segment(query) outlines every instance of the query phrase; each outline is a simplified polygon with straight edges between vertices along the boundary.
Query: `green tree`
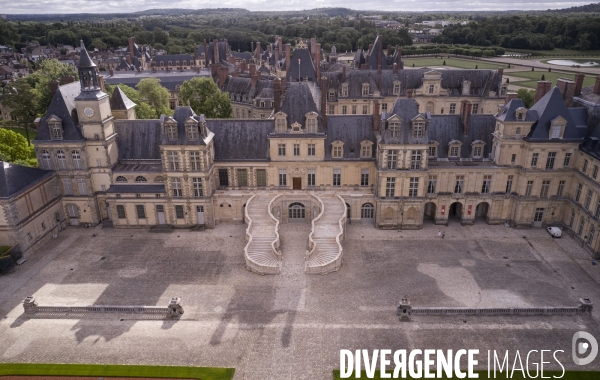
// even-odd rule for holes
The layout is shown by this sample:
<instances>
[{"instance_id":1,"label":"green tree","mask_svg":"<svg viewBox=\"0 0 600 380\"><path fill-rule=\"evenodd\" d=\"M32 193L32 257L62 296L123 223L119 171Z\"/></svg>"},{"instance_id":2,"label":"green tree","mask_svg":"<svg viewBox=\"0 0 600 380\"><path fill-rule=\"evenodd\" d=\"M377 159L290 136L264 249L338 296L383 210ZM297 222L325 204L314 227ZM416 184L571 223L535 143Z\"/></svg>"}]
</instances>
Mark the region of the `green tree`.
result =
<instances>
[{"instance_id":1,"label":"green tree","mask_svg":"<svg viewBox=\"0 0 600 380\"><path fill-rule=\"evenodd\" d=\"M190 80L183 82L179 94L179 98L182 104L190 106L196 114L203 114L208 118L232 118L232 109L229 97L226 93L221 93L217 85L212 79L206 78L194 78Z\"/></svg>"},{"instance_id":2,"label":"green tree","mask_svg":"<svg viewBox=\"0 0 600 380\"><path fill-rule=\"evenodd\" d=\"M534 103L535 95L535 90L519 89L517 92L517 98L518 98L522 99L524 103L526 108L530 108Z\"/></svg>"},{"instance_id":3,"label":"green tree","mask_svg":"<svg viewBox=\"0 0 600 380\"><path fill-rule=\"evenodd\" d=\"M52 98L52 94L50 88L50 81L55 80L60 81L60 78L70 76L78 80L78 75L76 70L73 66L59 62L57 59L49 59L41 62L39 70L30 75L25 78L31 87L33 87L38 96L39 101L36 111L39 115L44 115L49 106Z\"/></svg>"},{"instance_id":4,"label":"green tree","mask_svg":"<svg viewBox=\"0 0 600 380\"><path fill-rule=\"evenodd\" d=\"M34 148L28 144L26 139L20 134L5 128L0 128L0 159L4 161L11 162L19 161L20 164L29 160Z\"/></svg>"},{"instance_id":5,"label":"green tree","mask_svg":"<svg viewBox=\"0 0 600 380\"><path fill-rule=\"evenodd\" d=\"M153 112L153 118L160 118L161 114L172 115L173 113L169 106L169 102L171 94L166 88L160 85L160 80L156 78L144 78L136 86L139 90L139 95L140 99L147 103Z\"/></svg>"},{"instance_id":6,"label":"green tree","mask_svg":"<svg viewBox=\"0 0 600 380\"><path fill-rule=\"evenodd\" d=\"M126 85L120 84L119 83L119 87L123 92L132 102L136 103L135 113L137 119L152 119L156 118L156 113L154 109L147 103L141 100L139 91ZM107 93L112 97L114 91L117 85L105 84L105 88Z\"/></svg>"},{"instance_id":7,"label":"green tree","mask_svg":"<svg viewBox=\"0 0 600 380\"><path fill-rule=\"evenodd\" d=\"M32 127L37 115L39 97L38 93L29 84L24 78L20 78L14 83L9 85L5 92L2 100L5 105L11 109L11 115L15 117L18 124L24 128L25 127L27 139L25 140L27 145L30 145L29 134L29 129Z\"/></svg>"}]
</instances>

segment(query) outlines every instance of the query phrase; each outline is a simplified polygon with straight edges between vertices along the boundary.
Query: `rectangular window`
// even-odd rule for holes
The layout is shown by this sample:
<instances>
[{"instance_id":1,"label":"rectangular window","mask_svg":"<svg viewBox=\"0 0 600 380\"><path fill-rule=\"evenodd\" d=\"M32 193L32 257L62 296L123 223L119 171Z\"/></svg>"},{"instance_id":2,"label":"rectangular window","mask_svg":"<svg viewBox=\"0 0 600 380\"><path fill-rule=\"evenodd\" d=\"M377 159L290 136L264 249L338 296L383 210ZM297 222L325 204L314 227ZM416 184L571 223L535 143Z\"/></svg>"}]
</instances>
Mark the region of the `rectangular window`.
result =
<instances>
[{"instance_id":1,"label":"rectangular window","mask_svg":"<svg viewBox=\"0 0 600 380\"><path fill-rule=\"evenodd\" d=\"M369 94L369 89L368 85L367 85L363 86L363 88L362 95L364 96L368 96Z\"/></svg>"},{"instance_id":2,"label":"rectangular window","mask_svg":"<svg viewBox=\"0 0 600 380\"><path fill-rule=\"evenodd\" d=\"M508 194L510 194L512 191L513 180L514 176L513 175L509 175L507 181L505 193Z\"/></svg>"},{"instance_id":3,"label":"rectangular window","mask_svg":"<svg viewBox=\"0 0 600 380\"><path fill-rule=\"evenodd\" d=\"M352 107L352 113L354 116L357 112L357 107L358 106L354 105Z\"/></svg>"},{"instance_id":4,"label":"rectangular window","mask_svg":"<svg viewBox=\"0 0 600 380\"><path fill-rule=\"evenodd\" d=\"M431 146L429 147L428 148L428 157L431 158L437 158L437 150L435 146Z\"/></svg>"},{"instance_id":5,"label":"rectangular window","mask_svg":"<svg viewBox=\"0 0 600 380\"><path fill-rule=\"evenodd\" d=\"M599 169L597 165L594 165L593 171L592 173L592 177L595 181L596 180L598 175L598 171Z\"/></svg>"},{"instance_id":6,"label":"rectangular window","mask_svg":"<svg viewBox=\"0 0 600 380\"><path fill-rule=\"evenodd\" d=\"M257 187L265 187L267 186L266 175L266 169L257 169L256 171L256 175Z\"/></svg>"},{"instance_id":7,"label":"rectangular window","mask_svg":"<svg viewBox=\"0 0 600 380\"><path fill-rule=\"evenodd\" d=\"M331 105L329 106L329 110L328 114L331 115L335 114L335 106Z\"/></svg>"},{"instance_id":8,"label":"rectangular window","mask_svg":"<svg viewBox=\"0 0 600 380\"><path fill-rule=\"evenodd\" d=\"M177 205L175 206L176 218L179 219L184 219L184 210L183 205Z\"/></svg>"},{"instance_id":9,"label":"rectangular window","mask_svg":"<svg viewBox=\"0 0 600 380\"><path fill-rule=\"evenodd\" d=\"M174 197L182 197L182 193L181 180L178 178L172 178L171 182L172 188L172 192Z\"/></svg>"},{"instance_id":10,"label":"rectangular window","mask_svg":"<svg viewBox=\"0 0 600 380\"><path fill-rule=\"evenodd\" d=\"M386 197L390 198L395 196L395 178L391 177L387 177L386 180Z\"/></svg>"},{"instance_id":11,"label":"rectangular window","mask_svg":"<svg viewBox=\"0 0 600 380\"><path fill-rule=\"evenodd\" d=\"M341 186L341 169L334 169L333 172L333 186Z\"/></svg>"},{"instance_id":12,"label":"rectangular window","mask_svg":"<svg viewBox=\"0 0 600 380\"><path fill-rule=\"evenodd\" d=\"M526 187L526 192L525 196L530 197L531 197L533 188L533 181L528 181Z\"/></svg>"},{"instance_id":13,"label":"rectangular window","mask_svg":"<svg viewBox=\"0 0 600 380\"><path fill-rule=\"evenodd\" d=\"M228 179L228 170L226 169L219 169L218 173L219 177L219 186L222 187L227 187L229 186Z\"/></svg>"},{"instance_id":14,"label":"rectangular window","mask_svg":"<svg viewBox=\"0 0 600 380\"><path fill-rule=\"evenodd\" d=\"M473 104L472 109L472 114L478 114L479 104Z\"/></svg>"},{"instance_id":15,"label":"rectangular window","mask_svg":"<svg viewBox=\"0 0 600 380\"><path fill-rule=\"evenodd\" d=\"M573 211L572 210L569 222L569 227L572 228L573 228L575 217L575 212Z\"/></svg>"},{"instance_id":16,"label":"rectangular window","mask_svg":"<svg viewBox=\"0 0 600 380\"><path fill-rule=\"evenodd\" d=\"M125 209L124 205L117 205L116 207L118 219L126 219L126 216Z\"/></svg>"},{"instance_id":17,"label":"rectangular window","mask_svg":"<svg viewBox=\"0 0 600 380\"><path fill-rule=\"evenodd\" d=\"M561 197L563 194L565 183L565 181L564 180L559 182L557 193L557 197Z\"/></svg>"},{"instance_id":18,"label":"rectangular window","mask_svg":"<svg viewBox=\"0 0 600 380\"><path fill-rule=\"evenodd\" d=\"M580 182L577 187L575 199L575 202L579 203L580 202L580 198L582 190L582 185Z\"/></svg>"},{"instance_id":19,"label":"rectangular window","mask_svg":"<svg viewBox=\"0 0 600 380\"><path fill-rule=\"evenodd\" d=\"M540 197L544 197L544 198L548 197L550 185L550 180L545 180L541 182L543 183L542 184L540 193Z\"/></svg>"},{"instance_id":20,"label":"rectangular window","mask_svg":"<svg viewBox=\"0 0 600 380\"><path fill-rule=\"evenodd\" d=\"M69 178L66 178L62 179L64 191L65 195L73 195L73 191L71 179Z\"/></svg>"},{"instance_id":21,"label":"rectangular window","mask_svg":"<svg viewBox=\"0 0 600 380\"><path fill-rule=\"evenodd\" d=\"M345 106L342 106L342 114L345 115L347 114L347 106L343 105Z\"/></svg>"},{"instance_id":22,"label":"rectangular window","mask_svg":"<svg viewBox=\"0 0 600 380\"><path fill-rule=\"evenodd\" d=\"M281 156L285 156L286 154L286 148L285 144L278 144L278 155Z\"/></svg>"},{"instance_id":23,"label":"rectangular window","mask_svg":"<svg viewBox=\"0 0 600 380\"><path fill-rule=\"evenodd\" d=\"M423 138L424 136L425 128L425 124L421 122L415 123L417 122L413 123L413 138Z\"/></svg>"},{"instance_id":24,"label":"rectangular window","mask_svg":"<svg viewBox=\"0 0 600 380\"><path fill-rule=\"evenodd\" d=\"M300 156L300 144L293 144L293 155L296 156Z\"/></svg>"},{"instance_id":25,"label":"rectangular window","mask_svg":"<svg viewBox=\"0 0 600 380\"><path fill-rule=\"evenodd\" d=\"M547 158L546 166L546 170L550 170L554 168L555 159L556 155L556 152L549 152Z\"/></svg>"},{"instance_id":26,"label":"rectangular window","mask_svg":"<svg viewBox=\"0 0 600 380\"><path fill-rule=\"evenodd\" d=\"M169 166L171 171L178 171L179 169L179 157L177 152L168 152L168 160Z\"/></svg>"},{"instance_id":27,"label":"rectangular window","mask_svg":"<svg viewBox=\"0 0 600 380\"><path fill-rule=\"evenodd\" d=\"M456 179L454 191L455 194L461 194L463 190L464 176L460 175L461 176L456 176Z\"/></svg>"},{"instance_id":28,"label":"rectangular window","mask_svg":"<svg viewBox=\"0 0 600 380\"><path fill-rule=\"evenodd\" d=\"M481 193L483 194L487 194L490 192L491 184L491 180L492 176L490 175L484 175L483 180Z\"/></svg>"},{"instance_id":29,"label":"rectangular window","mask_svg":"<svg viewBox=\"0 0 600 380\"><path fill-rule=\"evenodd\" d=\"M315 186L316 180L316 170L314 169L308 169L308 186Z\"/></svg>"},{"instance_id":30,"label":"rectangular window","mask_svg":"<svg viewBox=\"0 0 600 380\"><path fill-rule=\"evenodd\" d=\"M416 197L418 196L418 192L419 178L417 177L412 177L410 178L409 187L409 197Z\"/></svg>"},{"instance_id":31,"label":"rectangular window","mask_svg":"<svg viewBox=\"0 0 600 380\"><path fill-rule=\"evenodd\" d=\"M313 117L309 117L311 118L307 118L307 133L316 133L317 131L317 119Z\"/></svg>"},{"instance_id":32,"label":"rectangular window","mask_svg":"<svg viewBox=\"0 0 600 380\"><path fill-rule=\"evenodd\" d=\"M588 165L588 160L586 159L583 164L582 171L584 174L588 174L586 173Z\"/></svg>"},{"instance_id":33,"label":"rectangular window","mask_svg":"<svg viewBox=\"0 0 600 380\"><path fill-rule=\"evenodd\" d=\"M514 134L518 135L521 135L521 127L516 127L516 133Z\"/></svg>"},{"instance_id":34,"label":"rectangular window","mask_svg":"<svg viewBox=\"0 0 600 380\"><path fill-rule=\"evenodd\" d=\"M316 154L316 144L308 144L308 156L315 156Z\"/></svg>"},{"instance_id":35,"label":"rectangular window","mask_svg":"<svg viewBox=\"0 0 600 380\"><path fill-rule=\"evenodd\" d=\"M430 194L435 194L436 192L436 190L437 176L433 175L430 175L428 178L428 182L427 193Z\"/></svg>"},{"instance_id":36,"label":"rectangular window","mask_svg":"<svg viewBox=\"0 0 600 380\"><path fill-rule=\"evenodd\" d=\"M287 179L286 170L284 169L279 169L279 186L287 186Z\"/></svg>"},{"instance_id":37,"label":"rectangular window","mask_svg":"<svg viewBox=\"0 0 600 380\"><path fill-rule=\"evenodd\" d=\"M533 168L537 167L538 157L539 157L539 153L534 153L532 154L531 167L533 167Z\"/></svg>"},{"instance_id":38,"label":"rectangular window","mask_svg":"<svg viewBox=\"0 0 600 380\"><path fill-rule=\"evenodd\" d=\"M200 198L198 197L203 197L202 179L200 178L194 178L192 179L193 183L194 197Z\"/></svg>"},{"instance_id":39,"label":"rectangular window","mask_svg":"<svg viewBox=\"0 0 600 380\"><path fill-rule=\"evenodd\" d=\"M534 217L534 222L541 222L543 218L544 210L544 208L536 208L536 211Z\"/></svg>"},{"instance_id":40,"label":"rectangular window","mask_svg":"<svg viewBox=\"0 0 600 380\"><path fill-rule=\"evenodd\" d=\"M81 157L78 151L74 150L72 153L73 165L74 169L82 169L82 162Z\"/></svg>"},{"instance_id":41,"label":"rectangular window","mask_svg":"<svg viewBox=\"0 0 600 380\"><path fill-rule=\"evenodd\" d=\"M449 113L451 114L455 114L456 112L456 103L451 103L450 106Z\"/></svg>"},{"instance_id":42,"label":"rectangular window","mask_svg":"<svg viewBox=\"0 0 600 380\"><path fill-rule=\"evenodd\" d=\"M190 167L192 171L199 171L201 167L200 164L200 152L191 152L189 153L190 163Z\"/></svg>"},{"instance_id":43,"label":"rectangular window","mask_svg":"<svg viewBox=\"0 0 600 380\"><path fill-rule=\"evenodd\" d=\"M335 145L337 146L333 146L332 153L332 157L335 158L342 158L343 154L343 147L339 145Z\"/></svg>"},{"instance_id":44,"label":"rectangular window","mask_svg":"<svg viewBox=\"0 0 600 380\"><path fill-rule=\"evenodd\" d=\"M69 217L74 218L78 218L79 216L79 212L78 208L76 204L67 204L67 209Z\"/></svg>"},{"instance_id":45,"label":"rectangular window","mask_svg":"<svg viewBox=\"0 0 600 380\"><path fill-rule=\"evenodd\" d=\"M396 138L399 136L400 124L396 122L390 122L389 125L389 131L390 137Z\"/></svg>"},{"instance_id":46,"label":"rectangular window","mask_svg":"<svg viewBox=\"0 0 600 380\"><path fill-rule=\"evenodd\" d=\"M396 95L400 93L400 84L398 83L394 83L393 92L393 94L397 94Z\"/></svg>"},{"instance_id":47,"label":"rectangular window","mask_svg":"<svg viewBox=\"0 0 600 380\"><path fill-rule=\"evenodd\" d=\"M596 218L600 218L600 197L599 197L594 214L595 219Z\"/></svg>"},{"instance_id":48,"label":"rectangular window","mask_svg":"<svg viewBox=\"0 0 600 380\"><path fill-rule=\"evenodd\" d=\"M564 167L568 167L569 166L571 157L571 153L566 153L565 156L563 164Z\"/></svg>"},{"instance_id":49,"label":"rectangular window","mask_svg":"<svg viewBox=\"0 0 600 380\"><path fill-rule=\"evenodd\" d=\"M369 114L368 113L368 106L364 105L363 108L362 114L365 115Z\"/></svg>"},{"instance_id":50,"label":"rectangular window","mask_svg":"<svg viewBox=\"0 0 600 380\"><path fill-rule=\"evenodd\" d=\"M388 150L387 161L387 169L396 169L397 167L397 151L393 150Z\"/></svg>"},{"instance_id":51,"label":"rectangular window","mask_svg":"<svg viewBox=\"0 0 600 380\"><path fill-rule=\"evenodd\" d=\"M372 154L371 153L371 146L367 144L363 144L361 148L361 157L364 158L371 158Z\"/></svg>"},{"instance_id":52,"label":"rectangular window","mask_svg":"<svg viewBox=\"0 0 600 380\"><path fill-rule=\"evenodd\" d=\"M381 107L382 112L387 112L388 103L387 105L387 103L383 103L382 102Z\"/></svg>"},{"instance_id":53,"label":"rectangular window","mask_svg":"<svg viewBox=\"0 0 600 380\"><path fill-rule=\"evenodd\" d=\"M88 194L87 189L87 187L85 179L77 179L78 189L79 191L79 195L86 195Z\"/></svg>"},{"instance_id":54,"label":"rectangular window","mask_svg":"<svg viewBox=\"0 0 600 380\"><path fill-rule=\"evenodd\" d=\"M584 228L585 224L585 221L583 217L581 217L579 223L579 225L577 233L581 238L583 235Z\"/></svg>"},{"instance_id":55,"label":"rectangular window","mask_svg":"<svg viewBox=\"0 0 600 380\"><path fill-rule=\"evenodd\" d=\"M450 157L458 157L459 151L459 150L458 146L452 146L450 149Z\"/></svg>"},{"instance_id":56,"label":"rectangular window","mask_svg":"<svg viewBox=\"0 0 600 380\"><path fill-rule=\"evenodd\" d=\"M136 205L136 211L138 220L139 219L144 219L146 218L145 209L143 205Z\"/></svg>"},{"instance_id":57,"label":"rectangular window","mask_svg":"<svg viewBox=\"0 0 600 380\"><path fill-rule=\"evenodd\" d=\"M248 185L247 169L237 169L237 175L238 187L247 187Z\"/></svg>"},{"instance_id":58,"label":"rectangular window","mask_svg":"<svg viewBox=\"0 0 600 380\"><path fill-rule=\"evenodd\" d=\"M592 246L594 241L595 235L595 227L593 226L591 226L588 236L587 244L591 246L591 244Z\"/></svg>"},{"instance_id":59,"label":"rectangular window","mask_svg":"<svg viewBox=\"0 0 600 380\"><path fill-rule=\"evenodd\" d=\"M516 163L516 159L517 155L516 154L512 154L511 159L511 164L515 164Z\"/></svg>"},{"instance_id":60,"label":"rectangular window","mask_svg":"<svg viewBox=\"0 0 600 380\"><path fill-rule=\"evenodd\" d=\"M473 157L476 158L480 158L482 155L482 147L480 146L475 146L473 149Z\"/></svg>"},{"instance_id":61,"label":"rectangular window","mask_svg":"<svg viewBox=\"0 0 600 380\"><path fill-rule=\"evenodd\" d=\"M361 172L361 186L369 186L369 176L370 170L368 169L362 169Z\"/></svg>"},{"instance_id":62,"label":"rectangular window","mask_svg":"<svg viewBox=\"0 0 600 380\"><path fill-rule=\"evenodd\" d=\"M551 133L551 137L552 139L556 139L560 138L561 126L552 126Z\"/></svg>"},{"instance_id":63,"label":"rectangular window","mask_svg":"<svg viewBox=\"0 0 600 380\"><path fill-rule=\"evenodd\" d=\"M588 190L585 201L584 202L584 208L587 210L589 210L589 206L590 206L593 194L591 190Z\"/></svg>"},{"instance_id":64,"label":"rectangular window","mask_svg":"<svg viewBox=\"0 0 600 380\"><path fill-rule=\"evenodd\" d=\"M417 170L420 169L421 161L421 151L419 150L412 150L411 155L411 164L410 168L413 170Z\"/></svg>"},{"instance_id":65,"label":"rectangular window","mask_svg":"<svg viewBox=\"0 0 600 380\"><path fill-rule=\"evenodd\" d=\"M429 85L429 94L433 94L434 92L435 86L433 85Z\"/></svg>"}]
</instances>

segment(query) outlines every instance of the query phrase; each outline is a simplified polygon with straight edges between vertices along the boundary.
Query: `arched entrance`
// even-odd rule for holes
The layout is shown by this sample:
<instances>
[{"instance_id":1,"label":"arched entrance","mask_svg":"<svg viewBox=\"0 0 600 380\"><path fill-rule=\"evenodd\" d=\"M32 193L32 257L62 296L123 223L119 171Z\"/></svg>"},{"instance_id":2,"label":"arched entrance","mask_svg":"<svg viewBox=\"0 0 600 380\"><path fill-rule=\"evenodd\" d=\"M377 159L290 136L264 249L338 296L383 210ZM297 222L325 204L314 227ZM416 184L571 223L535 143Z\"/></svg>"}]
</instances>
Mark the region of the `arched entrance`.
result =
<instances>
[{"instance_id":1,"label":"arched entrance","mask_svg":"<svg viewBox=\"0 0 600 380\"><path fill-rule=\"evenodd\" d=\"M481 202L476 206L475 213L475 222L479 221L483 221L487 222L489 219L488 213L489 213L490 206L488 202Z\"/></svg>"},{"instance_id":2,"label":"arched entrance","mask_svg":"<svg viewBox=\"0 0 600 380\"><path fill-rule=\"evenodd\" d=\"M430 221L434 223L435 223L436 208L436 204L433 202L427 202L424 206L424 222L426 221Z\"/></svg>"},{"instance_id":3,"label":"arched entrance","mask_svg":"<svg viewBox=\"0 0 600 380\"><path fill-rule=\"evenodd\" d=\"M461 203L459 202L455 202L451 204L449 208L448 221L459 221L459 223L462 219L463 213L463 207Z\"/></svg>"},{"instance_id":4,"label":"arched entrance","mask_svg":"<svg viewBox=\"0 0 600 380\"><path fill-rule=\"evenodd\" d=\"M374 208L373 204L369 203L366 203L362 205L361 210L361 223L370 224L374 222Z\"/></svg>"},{"instance_id":5,"label":"arched entrance","mask_svg":"<svg viewBox=\"0 0 600 380\"><path fill-rule=\"evenodd\" d=\"M305 222L306 213L304 204L297 202L295 202L290 204L288 208L288 212L289 222Z\"/></svg>"}]
</instances>

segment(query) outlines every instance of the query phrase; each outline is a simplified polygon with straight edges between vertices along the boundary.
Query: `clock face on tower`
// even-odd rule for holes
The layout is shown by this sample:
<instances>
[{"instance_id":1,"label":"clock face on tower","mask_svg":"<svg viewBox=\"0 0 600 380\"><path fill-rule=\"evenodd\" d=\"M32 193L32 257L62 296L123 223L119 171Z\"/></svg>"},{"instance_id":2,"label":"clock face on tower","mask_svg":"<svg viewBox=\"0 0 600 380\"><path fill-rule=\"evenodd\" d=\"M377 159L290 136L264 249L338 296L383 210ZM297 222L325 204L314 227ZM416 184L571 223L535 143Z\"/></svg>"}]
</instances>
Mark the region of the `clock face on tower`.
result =
<instances>
[{"instance_id":1,"label":"clock face on tower","mask_svg":"<svg viewBox=\"0 0 600 380\"><path fill-rule=\"evenodd\" d=\"M92 108L88 107L87 106L84 110L84 114L88 117L92 117L94 114L94 112Z\"/></svg>"}]
</instances>

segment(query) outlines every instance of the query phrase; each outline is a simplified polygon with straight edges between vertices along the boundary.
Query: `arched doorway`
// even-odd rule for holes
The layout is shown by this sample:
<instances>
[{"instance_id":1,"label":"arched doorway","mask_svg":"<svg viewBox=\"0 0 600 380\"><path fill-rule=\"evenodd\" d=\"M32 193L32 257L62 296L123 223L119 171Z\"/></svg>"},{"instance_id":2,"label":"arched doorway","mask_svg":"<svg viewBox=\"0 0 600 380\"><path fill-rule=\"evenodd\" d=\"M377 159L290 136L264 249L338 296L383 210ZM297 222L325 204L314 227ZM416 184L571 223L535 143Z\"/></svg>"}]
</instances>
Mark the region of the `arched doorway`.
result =
<instances>
[{"instance_id":1,"label":"arched doorway","mask_svg":"<svg viewBox=\"0 0 600 380\"><path fill-rule=\"evenodd\" d=\"M294 202L289 205L288 212L289 222L304 222L305 220L305 208L304 204L298 202Z\"/></svg>"},{"instance_id":2,"label":"arched doorway","mask_svg":"<svg viewBox=\"0 0 600 380\"><path fill-rule=\"evenodd\" d=\"M347 202L346 205L346 216L348 223L352 224L351 223L351 207Z\"/></svg>"},{"instance_id":3,"label":"arched doorway","mask_svg":"<svg viewBox=\"0 0 600 380\"><path fill-rule=\"evenodd\" d=\"M448 220L450 221L454 220L455 221L459 221L459 223L462 219L463 213L463 207L461 203L459 202L455 202L450 205L449 209Z\"/></svg>"},{"instance_id":4,"label":"arched doorway","mask_svg":"<svg viewBox=\"0 0 600 380\"><path fill-rule=\"evenodd\" d=\"M426 219L427 220L432 222L435 223L436 208L436 204L432 202L427 202L424 206L424 223Z\"/></svg>"},{"instance_id":5,"label":"arched doorway","mask_svg":"<svg viewBox=\"0 0 600 380\"><path fill-rule=\"evenodd\" d=\"M476 206L475 213L475 222L480 221L485 221L487 222L489 218L488 215L490 207L489 203L487 202L481 202Z\"/></svg>"},{"instance_id":6,"label":"arched doorway","mask_svg":"<svg viewBox=\"0 0 600 380\"><path fill-rule=\"evenodd\" d=\"M361 223L363 223L370 224L374 222L374 208L373 204L369 203L366 203L362 205L361 210Z\"/></svg>"}]
</instances>

